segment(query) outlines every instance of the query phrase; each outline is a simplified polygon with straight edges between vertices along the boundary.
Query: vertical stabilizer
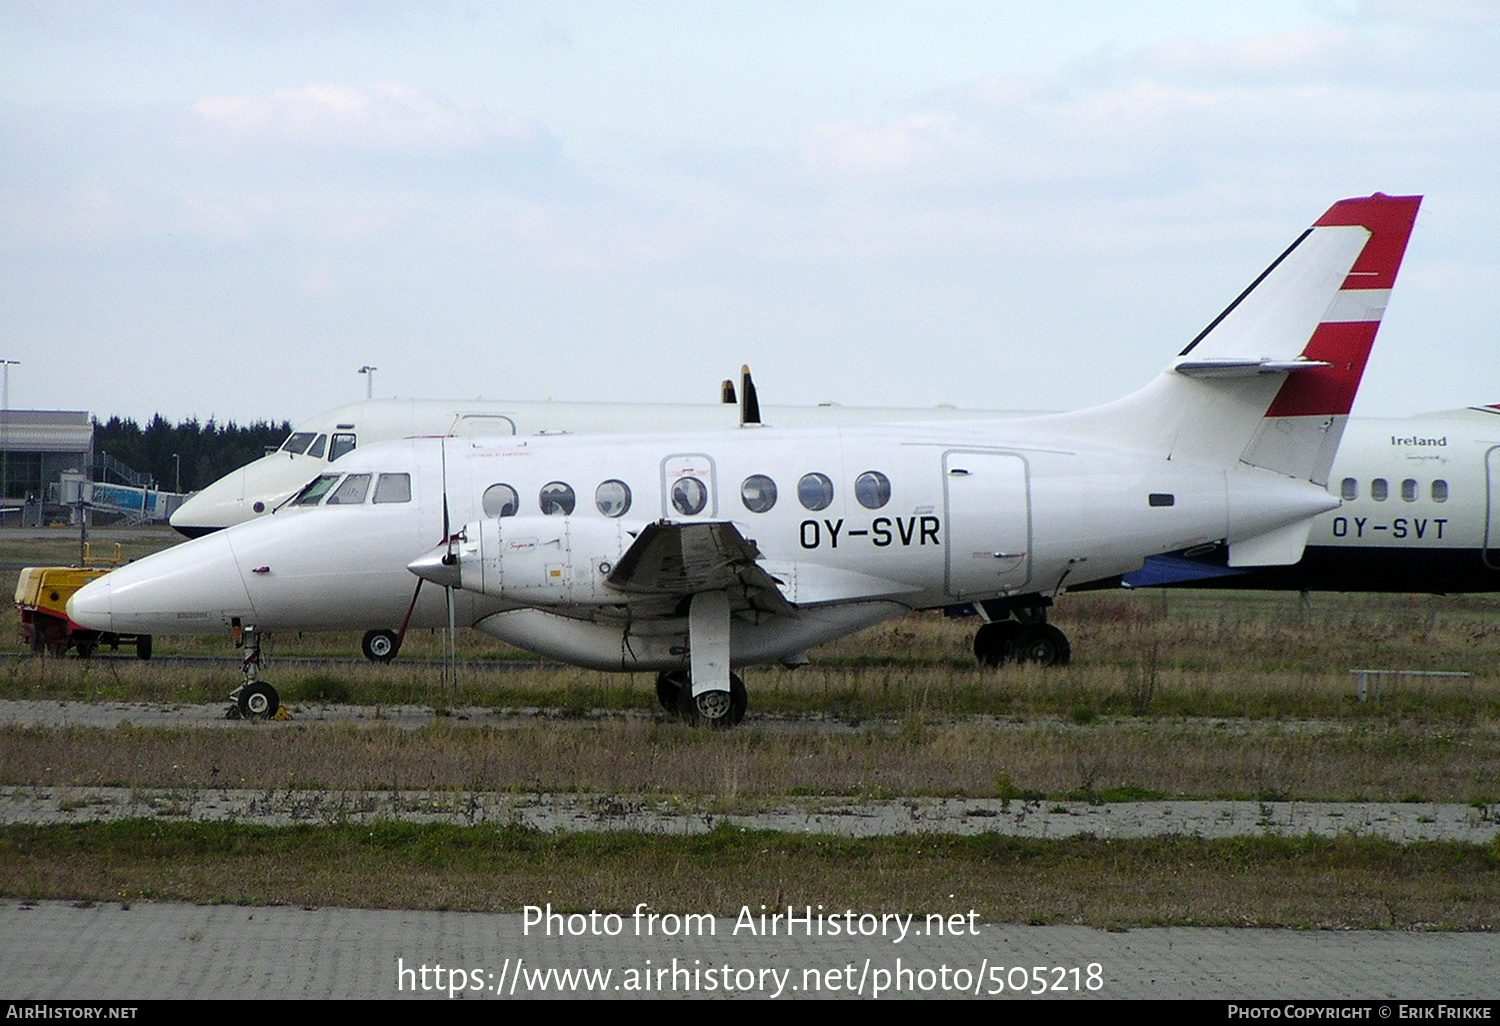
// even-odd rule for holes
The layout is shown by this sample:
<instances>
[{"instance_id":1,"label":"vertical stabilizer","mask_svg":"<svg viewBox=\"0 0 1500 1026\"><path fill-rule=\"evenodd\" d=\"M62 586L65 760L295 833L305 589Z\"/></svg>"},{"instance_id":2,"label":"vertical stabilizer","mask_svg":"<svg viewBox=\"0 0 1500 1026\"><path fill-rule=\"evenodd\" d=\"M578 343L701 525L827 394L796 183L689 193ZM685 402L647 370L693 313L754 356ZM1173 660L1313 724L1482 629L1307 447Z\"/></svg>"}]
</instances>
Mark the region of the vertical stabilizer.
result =
<instances>
[{"instance_id":1,"label":"vertical stabilizer","mask_svg":"<svg viewBox=\"0 0 1500 1026\"><path fill-rule=\"evenodd\" d=\"M1067 433L1180 459L1210 462L1227 467L1246 464L1324 485L1408 241L1421 198L1376 195L1337 202L1262 273L1147 387L1112 404L1046 419Z\"/></svg>"}]
</instances>

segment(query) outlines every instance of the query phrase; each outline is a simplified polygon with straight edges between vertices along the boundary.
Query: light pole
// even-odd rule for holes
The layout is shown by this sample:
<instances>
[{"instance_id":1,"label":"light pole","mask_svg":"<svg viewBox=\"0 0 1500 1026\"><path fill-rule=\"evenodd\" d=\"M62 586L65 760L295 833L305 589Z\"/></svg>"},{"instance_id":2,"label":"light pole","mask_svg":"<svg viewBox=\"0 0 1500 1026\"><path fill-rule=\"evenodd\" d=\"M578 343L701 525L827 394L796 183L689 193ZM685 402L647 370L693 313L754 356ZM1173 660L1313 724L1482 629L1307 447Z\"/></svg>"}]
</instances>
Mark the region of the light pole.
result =
<instances>
[{"instance_id":1,"label":"light pole","mask_svg":"<svg viewBox=\"0 0 1500 1026\"><path fill-rule=\"evenodd\" d=\"M181 494L180 479L180 454L173 453L175 473L175 492Z\"/></svg>"},{"instance_id":2,"label":"light pole","mask_svg":"<svg viewBox=\"0 0 1500 1026\"><path fill-rule=\"evenodd\" d=\"M20 366L20 361L2 359L0 365L3 369L3 386L0 386L0 501L8 496L10 483L8 471L9 441L9 403L8 399L9 385L9 373L11 366Z\"/></svg>"},{"instance_id":3,"label":"light pole","mask_svg":"<svg viewBox=\"0 0 1500 1026\"><path fill-rule=\"evenodd\" d=\"M366 365L360 368L358 372L359 373L367 376L367 400L372 398L373 394L373 376L378 367Z\"/></svg>"}]
</instances>

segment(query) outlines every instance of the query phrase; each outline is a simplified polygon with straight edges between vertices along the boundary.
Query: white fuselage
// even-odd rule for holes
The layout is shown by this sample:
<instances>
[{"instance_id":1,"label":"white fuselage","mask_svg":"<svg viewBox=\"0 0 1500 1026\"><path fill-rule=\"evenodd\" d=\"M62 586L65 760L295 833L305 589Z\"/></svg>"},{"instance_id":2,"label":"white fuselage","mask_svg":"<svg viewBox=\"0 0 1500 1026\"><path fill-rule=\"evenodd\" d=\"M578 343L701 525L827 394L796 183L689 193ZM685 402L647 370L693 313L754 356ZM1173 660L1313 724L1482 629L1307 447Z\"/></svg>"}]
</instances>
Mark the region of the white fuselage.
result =
<instances>
[{"instance_id":1,"label":"white fuselage","mask_svg":"<svg viewBox=\"0 0 1500 1026\"><path fill-rule=\"evenodd\" d=\"M679 624L662 624L659 642L622 650L600 567L618 560L642 526L653 521L730 521L761 549L766 569L785 582L785 596L803 611L802 623L736 624L735 664L773 660L849 631L850 617L874 622L904 611L1014 594L1044 593L1134 570L1146 555L1215 540L1253 536L1334 505L1321 488L1251 468L1228 470L1037 435L1016 422L796 430L750 429L698 435L687 450L681 436L416 439L363 448L345 457L330 473L371 475L371 490L358 505L288 505L275 515L203 537L111 574L90 599L92 616L107 615L113 630L146 633L219 632L235 620L263 631L400 626L417 583L406 564L442 541L445 493L450 523L473 545L486 519L535 558L528 578L514 561L512 585L485 595L468 577L455 597L458 621L585 665L652 668L680 664ZM420 596L411 624L437 627L447 621L442 589L428 587ZM381 474L410 474L410 501L376 503L373 484ZM627 485L631 504L622 517L605 516L594 497L606 481ZM520 500L515 516L485 517L483 496L497 485L509 486ZM777 501L765 512L752 512L741 493L755 476L774 481ZM672 503L673 486L690 476L704 487L702 510L686 513ZM855 482L869 471L889 481L889 496L866 496L880 508L861 505ZM544 515L543 502L565 486L574 494L572 515ZM614 633L600 643L545 619L553 615ZM827 506L815 488L798 484L809 475L823 475L833 487ZM533 624L516 629L503 613L523 607ZM577 635L548 651L545 638L553 631ZM818 627L818 606L837 621Z\"/></svg>"},{"instance_id":2,"label":"white fuselage","mask_svg":"<svg viewBox=\"0 0 1500 1026\"><path fill-rule=\"evenodd\" d=\"M489 437L571 434L617 434L738 429L740 408L734 404L596 403L383 399L342 406L299 424L279 449L228 474L191 496L171 516L171 525L186 536L195 537L265 515L356 448L414 436ZM1010 411L967 412L950 409L863 408L824 405L808 407L766 407L765 422L781 427L914 422L1018 416Z\"/></svg>"}]
</instances>

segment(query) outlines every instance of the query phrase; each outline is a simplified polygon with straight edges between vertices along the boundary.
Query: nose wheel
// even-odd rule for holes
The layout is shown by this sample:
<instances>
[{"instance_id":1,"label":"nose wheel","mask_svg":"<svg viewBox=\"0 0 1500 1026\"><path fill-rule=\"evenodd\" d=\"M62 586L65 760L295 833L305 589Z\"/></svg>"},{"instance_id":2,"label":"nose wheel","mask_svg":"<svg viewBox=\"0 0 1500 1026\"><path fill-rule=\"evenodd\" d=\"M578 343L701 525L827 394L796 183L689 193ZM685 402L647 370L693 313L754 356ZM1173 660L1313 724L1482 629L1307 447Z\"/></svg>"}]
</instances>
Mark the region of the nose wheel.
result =
<instances>
[{"instance_id":1,"label":"nose wheel","mask_svg":"<svg viewBox=\"0 0 1500 1026\"><path fill-rule=\"evenodd\" d=\"M266 720L274 718L280 708L279 694L274 687L264 681L257 681L241 686L235 695L236 707L242 719Z\"/></svg>"},{"instance_id":2,"label":"nose wheel","mask_svg":"<svg viewBox=\"0 0 1500 1026\"><path fill-rule=\"evenodd\" d=\"M261 633L249 626L242 628L242 643L245 649L242 667L245 677L243 683L228 695L234 704L227 714L227 718L266 720L275 718L280 710L280 695L273 686L259 679L259 671L261 664Z\"/></svg>"},{"instance_id":3,"label":"nose wheel","mask_svg":"<svg viewBox=\"0 0 1500 1026\"><path fill-rule=\"evenodd\" d=\"M368 660L376 662L389 663L396 657L399 645L397 634L391 630L367 630L362 641L362 652Z\"/></svg>"}]
</instances>

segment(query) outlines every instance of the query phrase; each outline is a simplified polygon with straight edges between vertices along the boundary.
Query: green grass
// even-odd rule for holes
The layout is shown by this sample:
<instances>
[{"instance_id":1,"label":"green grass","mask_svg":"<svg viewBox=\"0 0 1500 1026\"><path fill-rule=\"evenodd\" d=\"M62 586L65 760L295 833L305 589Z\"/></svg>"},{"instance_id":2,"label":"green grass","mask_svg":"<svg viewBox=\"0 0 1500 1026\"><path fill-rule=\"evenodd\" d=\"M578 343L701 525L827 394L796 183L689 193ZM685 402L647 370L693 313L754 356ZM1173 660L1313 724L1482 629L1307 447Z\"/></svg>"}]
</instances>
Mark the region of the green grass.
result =
<instances>
[{"instance_id":1,"label":"green grass","mask_svg":"<svg viewBox=\"0 0 1500 1026\"><path fill-rule=\"evenodd\" d=\"M1361 929L1493 930L1500 901L1500 849L1453 842L1403 845L1367 838L1106 840L1088 836L1062 841L937 835L844 839L741 830L730 825L691 838L625 833L544 834L513 827L458 827L385 823L367 826L270 828L212 824L170 824L139 820L101 825L0 826L0 894L21 899L144 900L508 911L548 901L559 910L631 912L640 901L657 910L735 915L743 904L949 915L974 910L982 922L1069 923L1111 928L1178 925Z\"/></svg>"}]
</instances>

